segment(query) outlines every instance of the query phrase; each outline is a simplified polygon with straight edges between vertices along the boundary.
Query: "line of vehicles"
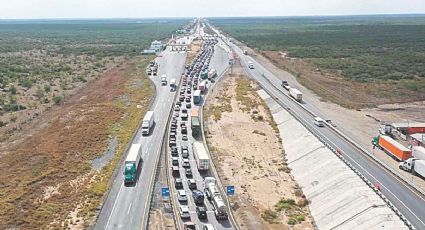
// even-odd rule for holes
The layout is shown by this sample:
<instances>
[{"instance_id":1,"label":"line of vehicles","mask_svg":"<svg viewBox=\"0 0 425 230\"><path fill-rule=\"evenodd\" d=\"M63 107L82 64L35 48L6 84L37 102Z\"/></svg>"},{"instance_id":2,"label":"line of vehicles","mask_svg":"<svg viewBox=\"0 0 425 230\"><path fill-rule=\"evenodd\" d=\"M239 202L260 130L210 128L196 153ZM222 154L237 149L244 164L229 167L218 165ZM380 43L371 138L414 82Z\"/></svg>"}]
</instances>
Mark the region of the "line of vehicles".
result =
<instances>
[{"instance_id":1,"label":"line of vehicles","mask_svg":"<svg viewBox=\"0 0 425 230\"><path fill-rule=\"evenodd\" d=\"M186 70L182 77L182 81L177 101L175 102L174 111L169 130L169 140L168 145L170 150L169 161L171 164L171 173L174 183L173 187L176 191L179 215L183 222L185 229L199 229L200 225L203 229L210 230L217 229L208 220L208 212L213 211L217 220L227 220L227 207L218 191L215 178L210 176L210 158L204 145L200 140L202 136L201 130L200 109L199 105L203 103L203 95L207 91L208 81L212 80L218 75L215 69L209 69L209 64L214 51L214 46L218 41L214 38L205 39L200 53L195 58L191 64L186 66ZM190 213L196 213L197 220Z\"/></svg>"}]
</instances>

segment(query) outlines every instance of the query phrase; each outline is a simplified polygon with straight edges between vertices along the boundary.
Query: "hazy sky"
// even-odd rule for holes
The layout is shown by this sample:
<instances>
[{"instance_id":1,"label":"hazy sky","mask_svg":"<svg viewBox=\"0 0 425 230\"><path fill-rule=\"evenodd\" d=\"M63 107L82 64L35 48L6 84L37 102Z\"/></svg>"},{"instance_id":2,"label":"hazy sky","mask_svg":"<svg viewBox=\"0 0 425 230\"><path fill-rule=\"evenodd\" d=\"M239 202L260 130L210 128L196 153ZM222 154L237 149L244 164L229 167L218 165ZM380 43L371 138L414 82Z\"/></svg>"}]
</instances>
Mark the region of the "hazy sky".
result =
<instances>
[{"instance_id":1,"label":"hazy sky","mask_svg":"<svg viewBox=\"0 0 425 230\"><path fill-rule=\"evenodd\" d=\"M133 18L156 17L194 17L201 16L205 17L220 16L290 16L313 15L337 15L372 14L425 13L425 0L0 0L0 19L56 18Z\"/></svg>"}]
</instances>

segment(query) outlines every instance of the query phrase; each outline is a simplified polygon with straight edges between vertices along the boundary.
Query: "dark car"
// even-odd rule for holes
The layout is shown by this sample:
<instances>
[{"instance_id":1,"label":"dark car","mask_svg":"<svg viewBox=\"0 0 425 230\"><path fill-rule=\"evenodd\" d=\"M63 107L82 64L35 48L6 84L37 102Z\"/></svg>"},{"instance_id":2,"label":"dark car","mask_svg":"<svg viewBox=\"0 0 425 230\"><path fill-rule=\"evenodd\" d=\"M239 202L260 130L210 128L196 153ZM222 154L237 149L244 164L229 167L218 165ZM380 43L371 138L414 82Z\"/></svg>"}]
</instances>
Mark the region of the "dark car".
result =
<instances>
[{"instance_id":1,"label":"dark car","mask_svg":"<svg viewBox=\"0 0 425 230\"><path fill-rule=\"evenodd\" d=\"M182 127L181 132L183 134L187 134L187 127Z\"/></svg>"},{"instance_id":2,"label":"dark car","mask_svg":"<svg viewBox=\"0 0 425 230\"><path fill-rule=\"evenodd\" d=\"M174 147L171 147L171 155L174 156L178 156L178 148L176 146L172 146Z\"/></svg>"},{"instance_id":3,"label":"dark car","mask_svg":"<svg viewBox=\"0 0 425 230\"><path fill-rule=\"evenodd\" d=\"M190 178L193 177L192 172L193 171L189 168L185 168L185 173L186 177Z\"/></svg>"},{"instance_id":4,"label":"dark car","mask_svg":"<svg viewBox=\"0 0 425 230\"><path fill-rule=\"evenodd\" d=\"M196 212L199 219L207 219L207 211L206 207L202 206L198 206L197 208L196 206Z\"/></svg>"},{"instance_id":5,"label":"dark car","mask_svg":"<svg viewBox=\"0 0 425 230\"><path fill-rule=\"evenodd\" d=\"M175 188L178 189L183 189L183 183L181 178L176 178L175 181Z\"/></svg>"},{"instance_id":6,"label":"dark car","mask_svg":"<svg viewBox=\"0 0 425 230\"><path fill-rule=\"evenodd\" d=\"M186 103L186 108L189 109L191 108L191 103Z\"/></svg>"},{"instance_id":7,"label":"dark car","mask_svg":"<svg viewBox=\"0 0 425 230\"><path fill-rule=\"evenodd\" d=\"M199 190L193 190L192 194L195 204L202 205L204 202L204 198L205 196L203 192Z\"/></svg>"}]
</instances>

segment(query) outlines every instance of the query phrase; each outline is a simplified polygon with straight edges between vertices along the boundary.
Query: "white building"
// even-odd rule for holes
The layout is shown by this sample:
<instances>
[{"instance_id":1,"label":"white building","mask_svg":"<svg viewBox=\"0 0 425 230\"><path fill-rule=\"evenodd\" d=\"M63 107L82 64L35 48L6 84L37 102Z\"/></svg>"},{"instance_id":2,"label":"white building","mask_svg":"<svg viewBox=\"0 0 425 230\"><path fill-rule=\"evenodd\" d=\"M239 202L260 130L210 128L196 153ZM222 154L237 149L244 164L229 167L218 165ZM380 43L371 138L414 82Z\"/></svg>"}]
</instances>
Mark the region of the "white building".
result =
<instances>
[{"instance_id":1,"label":"white building","mask_svg":"<svg viewBox=\"0 0 425 230\"><path fill-rule=\"evenodd\" d=\"M152 42L151 45L150 49L153 50L157 51L155 52L159 52L161 51L163 46L162 47L162 43L163 42L159 41L156 40Z\"/></svg>"}]
</instances>

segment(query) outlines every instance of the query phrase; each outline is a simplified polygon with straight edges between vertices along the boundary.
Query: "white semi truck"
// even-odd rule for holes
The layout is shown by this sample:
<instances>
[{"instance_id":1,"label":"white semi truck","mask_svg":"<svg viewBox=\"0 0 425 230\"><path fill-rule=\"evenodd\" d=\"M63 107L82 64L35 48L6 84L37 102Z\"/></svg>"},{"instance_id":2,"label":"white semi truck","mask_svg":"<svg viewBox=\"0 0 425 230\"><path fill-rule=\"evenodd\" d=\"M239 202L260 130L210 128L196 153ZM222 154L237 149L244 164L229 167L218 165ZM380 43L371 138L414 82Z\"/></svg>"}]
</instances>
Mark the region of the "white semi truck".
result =
<instances>
[{"instance_id":1,"label":"white semi truck","mask_svg":"<svg viewBox=\"0 0 425 230\"><path fill-rule=\"evenodd\" d=\"M141 163L143 161L141 157L142 155L142 149L141 144L132 144L128 154L125 161L125 166L123 174L124 174L124 183L127 184L131 183L135 183L137 178L137 173Z\"/></svg>"},{"instance_id":2,"label":"white semi truck","mask_svg":"<svg viewBox=\"0 0 425 230\"><path fill-rule=\"evenodd\" d=\"M289 91L290 96L294 98L296 101L301 102L302 100L302 93L298 90L295 88L290 88Z\"/></svg>"},{"instance_id":3,"label":"white semi truck","mask_svg":"<svg viewBox=\"0 0 425 230\"><path fill-rule=\"evenodd\" d=\"M210 160L203 143L201 142L194 142L193 145L193 149L194 155L199 172L200 171L205 171L209 169L209 162Z\"/></svg>"},{"instance_id":4,"label":"white semi truck","mask_svg":"<svg viewBox=\"0 0 425 230\"><path fill-rule=\"evenodd\" d=\"M149 135L150 132L152 127L153 127L154 121L154 111L148 111L143 119L142 124L142 135L145 135L143 136Z\"/></svg>"},{"instance_id":5,"label":"white semi truck","mask_svg":"<svg viewBox=\"0 0 425 230\"><path fill-rule=\"evenodd\" d=\"M425 160L421 160L416 158L410 158L405 161L404 161L399 164L399 168L410 172L414 175L417 175L422 177L425 178Z\"/></svg>"},{"instance_id":6,"label":"white semi truck","mask_svg":"<svg viewBox=\"0 0 425 230\"><path fill-rule=\"evenodd\" d=\"M412 147L412 155L413 157L421 160L425 160L425 148L421 146L416 146Z\"/></svg>"},{"instance_id":7,"label":"white semi truck","mask_svg":"<svg viewBox=\"0 0 425 230\"><path fill-rule=\"evenodd\" d=\"M213 210L217 220L225 219L228 219L228 217L226 205L221 196L217 187L216 183L216 179L212 177L206 177L204 181L204 191L209 201L210 199L212 206L213 204Z\"/></svg>"}]
</instances>

